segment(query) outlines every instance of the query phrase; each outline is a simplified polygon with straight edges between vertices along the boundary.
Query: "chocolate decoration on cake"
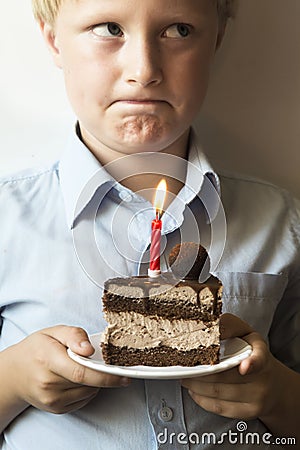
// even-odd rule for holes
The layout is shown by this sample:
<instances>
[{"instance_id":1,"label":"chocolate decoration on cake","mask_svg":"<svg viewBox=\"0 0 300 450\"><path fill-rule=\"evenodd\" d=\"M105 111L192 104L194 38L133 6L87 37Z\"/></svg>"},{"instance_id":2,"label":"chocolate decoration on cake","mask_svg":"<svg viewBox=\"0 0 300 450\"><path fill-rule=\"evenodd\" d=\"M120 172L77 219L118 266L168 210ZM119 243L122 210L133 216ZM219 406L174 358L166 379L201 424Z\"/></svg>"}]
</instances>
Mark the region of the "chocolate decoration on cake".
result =
<instances>
[{"instance_id":1,"label":"chocolate decoration on cake","mask_svg":"<svg viewBox=\"0 0 300 450\"><path fill-rule=\"evenodd\" d=\"M209 274L209 267L210 263L208 254L205 248L199 244L192 242L184 242L174 246L169 255L169 264L171 268L172 272L176 278L183 279L187 279L198 280L203 269Z\"/></svg>"}]
</instances>

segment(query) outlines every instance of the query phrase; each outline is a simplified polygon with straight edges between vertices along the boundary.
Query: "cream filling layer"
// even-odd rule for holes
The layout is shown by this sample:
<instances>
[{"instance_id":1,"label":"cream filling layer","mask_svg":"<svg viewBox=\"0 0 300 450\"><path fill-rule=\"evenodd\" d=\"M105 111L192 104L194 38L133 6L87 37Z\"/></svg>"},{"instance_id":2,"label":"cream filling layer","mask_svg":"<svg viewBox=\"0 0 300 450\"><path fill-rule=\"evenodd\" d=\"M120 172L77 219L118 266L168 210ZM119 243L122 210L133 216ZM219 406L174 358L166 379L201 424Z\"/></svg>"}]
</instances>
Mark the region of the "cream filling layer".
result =
<instances>
[{"instance_id":1,"label":"cream filling layer","mask_svg":"<svg viewBox=\"0 0 300 450\"><path fill-rule=\"evenodd\" d=\"M209 328L203 321L191 320L173 320L163 319L156 316L145 316L141 314L133 312L123 312L119 313L111 312L106 312L106 319L109 324L104 335L104 342L109 342L115 346L125 346L136 349L151 348L163 345L178 349L184 351L191 350L202 346L206 347L219 344L219 319L210 323Z\"/></svg>"}]
</instances>

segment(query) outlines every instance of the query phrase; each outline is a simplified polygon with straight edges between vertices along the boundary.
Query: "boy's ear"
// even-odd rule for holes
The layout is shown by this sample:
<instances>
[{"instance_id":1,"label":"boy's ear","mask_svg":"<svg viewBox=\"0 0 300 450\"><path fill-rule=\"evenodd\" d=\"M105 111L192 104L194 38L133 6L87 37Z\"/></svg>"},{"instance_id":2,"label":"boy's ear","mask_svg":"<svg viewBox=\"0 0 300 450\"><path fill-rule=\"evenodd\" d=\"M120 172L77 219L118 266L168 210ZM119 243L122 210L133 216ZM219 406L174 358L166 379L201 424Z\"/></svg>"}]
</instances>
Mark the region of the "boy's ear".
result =
<instances>
[{"instance_id":1,"label":"boy's ear","mask_svg":"<svg viewBox=\"0 0 300 450\"><path fill-rule=\"evenodd\" d=\"M226 28L226 22L224 21L223 23L223 20L221 24L220 22L218 33L216 42L216 46L215 50L217 51L220 47L222 43L225 34Z\"/></svg>"},{"instance_id":2,"label":"boy's ear","mask_svg":"<svg viewBox=\"0 0 300 450\"><path fill-rule=\"evenodd\" d=\"M61 56L56 37L54 28L50 25L49 24L44 22L40 22L39 25L45 41L47 46L51 53L54 61L57 67L62 68Z\"/></svg>"}]
</instances>

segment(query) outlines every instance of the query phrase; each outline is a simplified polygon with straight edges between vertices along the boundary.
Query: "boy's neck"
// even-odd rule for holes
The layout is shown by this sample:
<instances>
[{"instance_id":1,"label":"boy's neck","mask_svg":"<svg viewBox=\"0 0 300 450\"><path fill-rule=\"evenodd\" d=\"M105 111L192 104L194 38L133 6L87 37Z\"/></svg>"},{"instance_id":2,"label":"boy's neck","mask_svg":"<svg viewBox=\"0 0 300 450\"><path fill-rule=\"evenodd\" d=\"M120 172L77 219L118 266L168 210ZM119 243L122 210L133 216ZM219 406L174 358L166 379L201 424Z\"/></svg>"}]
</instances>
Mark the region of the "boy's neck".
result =
<instances>
[{"instance_id":1,"label":"boy's neck","mask_svg":"<svg viewBox=\"0 0 300 450\"><path fill-rule=\"evenodd\" d=\"M166 200L166 207L171 201L175 194L176 196L184 184L181 180L185 180L187 165L187 159L190 129L186 131L178 140L168 147L160 152L161 153L172 155L178 157L170 159L170 167L168 167L168 175L160 172L160 167L157 167L157 173L153 173L153 159L149 161L149 158L142 159L140 152L136 158L134 154L131 154L130 161L130 166L135 168L136 175L124 178L120 181L122 185L134 192L141 192L144 197L151 201L153 200L153 191L156 187L162 178L166 178L169 194ZM120 175L118 172L118 164L110 164L127 155L111 149L102 145L95 139L78 126L79 136L84 143L98 160L108 171L114 178L118 180ZM150 162L149 169L147 169L147 160Z\"/></svg>"}]
</instances>

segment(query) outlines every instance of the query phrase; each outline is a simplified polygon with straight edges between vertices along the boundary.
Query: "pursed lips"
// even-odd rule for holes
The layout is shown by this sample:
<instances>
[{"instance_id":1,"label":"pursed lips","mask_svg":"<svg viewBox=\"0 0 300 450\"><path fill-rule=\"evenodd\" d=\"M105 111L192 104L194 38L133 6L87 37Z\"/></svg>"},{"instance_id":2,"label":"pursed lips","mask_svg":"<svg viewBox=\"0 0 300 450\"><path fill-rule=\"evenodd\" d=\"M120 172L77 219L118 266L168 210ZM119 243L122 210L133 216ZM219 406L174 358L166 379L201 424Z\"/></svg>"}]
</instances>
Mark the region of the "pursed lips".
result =
<instances>
[{"instance_id":1,"label":"pursed lips","mask_svg":"<svg viewBox=\"0 0 300 450\"><path fill-rule=\"evenodd\" d=\"M167 101L159 99L145 98L121 98L112 102L111 105L118 103L128 104L137 105L149 105L163 103L168 103Z\"/></svg>"},{"instance_id":2,"label":"pursed lips","mask_svg":"<svg viewBox=\"0 0 300 450\"><path fill-rule=\"evenodd\" d=\"M161 100L147 99L127 99L123 100L120 100L120 101L128 103L153 103L162 102Z\"/></svg>"}]
</instances>

